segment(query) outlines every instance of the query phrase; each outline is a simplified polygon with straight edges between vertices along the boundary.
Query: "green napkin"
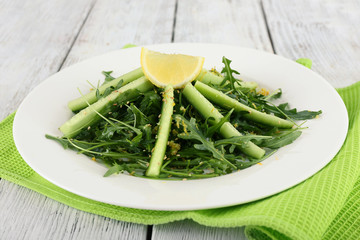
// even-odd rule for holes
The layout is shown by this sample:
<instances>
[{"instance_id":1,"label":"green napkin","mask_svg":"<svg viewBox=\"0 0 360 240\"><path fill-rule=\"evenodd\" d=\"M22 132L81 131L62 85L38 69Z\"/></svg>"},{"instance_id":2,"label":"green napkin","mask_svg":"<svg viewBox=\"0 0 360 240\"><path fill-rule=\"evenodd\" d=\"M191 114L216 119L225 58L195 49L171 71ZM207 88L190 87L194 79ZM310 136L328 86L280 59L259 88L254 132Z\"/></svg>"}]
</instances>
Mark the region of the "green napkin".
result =
<instances>
[{"instance_id":1,"label":"green napkin","mask_svg":"<svg viewBox=\"0 0 360 240\"><path fill-rule=\"evenodd\" d=\"M248 238L253 239L355 239L360 237L360 153L359 149L360 121L360 82L338 90L346 105L348 111L350 124L346 141L338 154L328 165L315 175L295 187L268 198L251 203L230 207L207 210L170 212L133 209L98 202L75 195L56 186L41 177L26 164L19 154L14 144L12 133L12 126L15 113L10 115L0 123L0 177L7 180L31 189L65 204L84 211L123 221L145 224L162 224L177 220L190 219L207 226L226 227L246 226L245 231Z\"/></svg>"}]
</instances>

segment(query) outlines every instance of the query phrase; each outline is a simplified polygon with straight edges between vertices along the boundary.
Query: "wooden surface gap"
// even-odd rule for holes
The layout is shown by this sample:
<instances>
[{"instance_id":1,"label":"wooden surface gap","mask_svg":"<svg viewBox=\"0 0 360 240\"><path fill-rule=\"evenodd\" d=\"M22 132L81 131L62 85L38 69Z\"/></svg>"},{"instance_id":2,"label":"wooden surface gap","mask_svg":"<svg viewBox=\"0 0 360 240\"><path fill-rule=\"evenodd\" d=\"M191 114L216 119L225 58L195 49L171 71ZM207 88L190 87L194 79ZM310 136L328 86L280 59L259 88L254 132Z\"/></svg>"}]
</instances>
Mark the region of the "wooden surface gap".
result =
<instances>
[{"instance_id":1,"label":"wooden surface gap","mask_svg":"<svg viewBox=\"0 0 360 240\"><path fill-rule=\"evenodd\" d=\"M261 11L263 16L265 27L266 25L266 29L268 36L273 52L274 53L276 54L276 50L274 45L273 40L269 26L266 14L263 3L263 1L261 0L260 3Z\"/></svg>"},{"instance_id":2,"label":"wooden surface gap","mask_svg":"<svg viewBox=\"0 0 360 240\"><path fill-rule=\"evenodd\" d=\"M88 18L94 7L96 2L96 0L90 4L90 7L84 19L79 28L79 29L70 45L68 50L65 55L60 65L59 66L58 70L59 72L62 68L67 58L73 47L79 36L79 35L88 19Z\"/></svg>"},{"instance_id":3,"label":"wooden surface gap","mask_svg":"<svg viewBox=\"0 0 360 240\"><path fill-rule=\"evenodd\" d=\"M153 225L148 225L147 228L146 236L146 240L152 240Z\"/></svg>"},{"instance_id":4,"label":"wooden surface gap","mask_svg":"<svg viewBox=\"0 0 360 240\"><path fill-rule=\"evenodd\" d=\"M174 10L174 16L173 21L172 32L171 41L173 44L175 37L176 21L177 13L178 4L178 0L176 0Z\"/></svg>"}]
</instances>

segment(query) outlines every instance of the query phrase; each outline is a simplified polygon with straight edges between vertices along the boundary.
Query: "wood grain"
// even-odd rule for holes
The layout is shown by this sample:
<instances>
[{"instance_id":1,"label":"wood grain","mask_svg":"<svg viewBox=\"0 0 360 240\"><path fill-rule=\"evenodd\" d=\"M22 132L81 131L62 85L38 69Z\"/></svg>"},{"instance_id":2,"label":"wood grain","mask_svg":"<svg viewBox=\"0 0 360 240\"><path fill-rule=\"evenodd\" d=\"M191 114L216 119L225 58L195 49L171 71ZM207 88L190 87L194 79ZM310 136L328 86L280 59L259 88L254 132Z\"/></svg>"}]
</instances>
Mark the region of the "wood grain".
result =
<instances>
[{"instance_id":1,"label":"wood grain","mask_svg":"<svg viewBox=\"0 0 360 240\"><path fill-rule=\"evenodd\" d=\"M101 1L97 1L67 58L66 59L64 66L68 66L81 60L107 52L120 49L125 45L130 43L140 45L163 43L167 43L171 42L175 4L175 0L155 0L151 1L143 0L132 1L120 0L105 0Z\"/></svg>"},{"instance_id":2,"label":"wood grain","mask_svg":"<svg viewBox=\"0 0 360 240\"><path fill-rule=\"evenodd\" d=\"M201 239L208 240L237 240L246 239L243 228L224 228L206 227L198 224L189 220L187 220L156 226L154 227L153 234L153 239L160 240L169 240L167 239L176 240L194 240L192 239L201 240Z\"/></svg>"},{"instance_id":3,"label":"wood grain","mask_svg":"<svg viewBox=\"0 0 360 240\"><path fill-rule=\"evenodd\" d=\"M0 103L0 119L2 119L16 109L24 98L33 88L44 80L50 75L57 72L75 37L88 13L91 8L91 1L84 0L76 1L43 1L39 0L29 1L24 1L17 0L13 1L1 1L0 4Z\"/></svg>"},{"instance_id":4,"label":"wood grain","mask_svg":"<svg viewBox=\"0 0 360 240\"><path fill-rule=\"evenodd\" d=\"M122 222L92 214L77 210L55 201L28 189L9 182L1 180L0 183L0 204L1 208L0 221L0 239L4 240L25 239L51 239L55 240L86 239L146 239L147 230L146 226L135 224Z\"/></svg>"},{"instance_id":5,"label":"wood grain","mask_svg":"<svg viewBox=\"0 0 360 240\"><path fill-rule=\"evenodd\" d=\"M333 86L338 87L346 86L360 80L360 68L357 66L360 61L360 31L357 29L360 24L360 2L355 0L342 1L332 0L315 1L307 0L290 2L285 0L264 0L263 4L276 53L290 59L296 59L302 57L313 59L313 70L317 72L327 79Z\"/></svg>"},{"instance_id":6,"label":"wood grain","mask_svg":"<svg viewBox=\"0 0 360 240\"><path fill-rule=\"evenodd\" d=\"M171 41L175 1L125 1L105 0L107 1L98 1L94 4L90 1L82 1L83 7L69 4L67 7L42 3L31 5L32 8L55 8L47 10L46 16L38 16L29 9L23 13L25 17L7 9L0 13L0 19L13 15L12 19L19 24L19 28L10 34L7 40L12 46L5 46L0 51L10 53L26 36L16 42L16 36L23 36L21 30L26 28L26 23L31 31L40 31L42 26L41 22L50 14L58 15L60 19L54 19L52 25L45 29L43 35L37 38L41 38L42 43L29 42L22 51L29 51L27 60L39 57L35 54L42 53L36 62L36 66L29 64L25 73L28 77L13 76L18 79L19 85L13 86L10 78L2 79L1 91L7 92L6 88L13 87L15 94L0 95L1 102L9 102L10 97L15 100L5 109L0 109L1 116L5 116L12 111L16 109L23 98L32 88L56 71L86 58L120 48L128 43L146 44ZM3 180L0 180L0 205L8 210L0 213L0 239L140 239L146 239L147 226L118 221L87 213L74 209L36 193ZM3 65L6 59L1 59L0 76L7 73ZM22 61L23 54L12 56L12 62ZM73 22L69 19L64 20L69 13L68 19L74 14L78 16L78 22ZM41 70L45 73L39 72L39 68L45 67L48 62L50 67ZM18 71L23 66L13 65L14 70ZM55 38L57 45L53 47L51 40ZM34 54L33 49L26 50L32 46L36 49ZM2 30L0 26L0 32L6 32L8 29ZM62 27L61 32L57 27ZM11 6L11 9L19 6ZM69 9L71 7L77 10Z\"/></svg>"},{"instance_id":7,"label":"wood grain","mask_svg":"<svg viewBox=\"0 0 360 240\"><path fill-rule=\"evenodd\" d=\"M245 47L255 48L261 50L272 52L270 40L268 36L260 2L259 0L243 0L232 1L214 0L204 1L198 0L194 1L190 0L182 0L178 2L175 29L174 42L199 42L229 44Z\"/></svg>"},{"instance_id":8,"label":"wood grain","mask_svg":"<svg viewBox=\"0 0 360 240\"><path fill-rule=\"evenodd\" d=\"M120 49L126 44L131 43L141 45L170 42L172 37L173 24L175 4L175 0L170 1L162 0L146 1L148 0L130 1L105 0L103 1L97 1L88 17L62 67L66 67L71 65L84 59L111 51ZM104 222L100 216L93 216L102 226L106 224L106 228L113 231L120 227L128 226L131 231L118 232L115 238L124 239L144 239L146 233L139 236L134 235L133 233L146 231L147 226L134 224L118 221ZM84 230L76 226L76 230L86 235L89 230ZM84 213L76 210L72 210L75 212ZM87 239L84 236L79 239ZM89 220L84 217L84 221ZM90 231L96 231L95 228Z\"/></svg>"}]
</instances>

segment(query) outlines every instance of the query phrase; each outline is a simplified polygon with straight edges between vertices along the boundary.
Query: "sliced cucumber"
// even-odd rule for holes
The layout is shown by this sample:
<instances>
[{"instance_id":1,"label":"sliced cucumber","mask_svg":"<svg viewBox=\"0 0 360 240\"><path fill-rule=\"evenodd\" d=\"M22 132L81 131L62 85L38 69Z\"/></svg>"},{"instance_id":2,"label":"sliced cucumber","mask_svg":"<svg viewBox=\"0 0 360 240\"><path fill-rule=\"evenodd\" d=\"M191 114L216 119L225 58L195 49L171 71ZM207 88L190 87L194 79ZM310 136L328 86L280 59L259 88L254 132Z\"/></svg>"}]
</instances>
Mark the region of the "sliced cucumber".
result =
<instances>
[{"instance_id":1,"label":"sliced cucumber","mask_svg":"<svg viewBox=\"0 0 360 240\"><path fill-rule=\"evenodd\" d=\"M138 68L125 74L111 81L104 84L98 88L100 94L103 94L107 88L112 87L116 87L121 80L123 81L123 86L143 76L144 76L143 72L141 68ZM96 90L94 90L83 96L73 100L68 103L68 107L73 111L77 111L82 109L88 106L88 103L91 104L95 103L97 100L96 94Z\"/></svg>"},{"instance_id":2,"label":"sliced cucumber","mask_svg":"<svg viewBox=\"0 0 360 240\"><path fill-rule=\"evenodd\" d=\"M130 100L135 97L141 92L146 92L153 88L153 86L150 81L147 80L146 77L142 77L114 91L107 96L90 105L75 115L69 120L62 125L59 129L64 135L64 137L68 137L70 138L75 136L82 130L80 129L86 128L98 121L102 117L98 114L106 115L114 107L114 103L121 102L125 102Z\"/></svg>"}]
</instances>

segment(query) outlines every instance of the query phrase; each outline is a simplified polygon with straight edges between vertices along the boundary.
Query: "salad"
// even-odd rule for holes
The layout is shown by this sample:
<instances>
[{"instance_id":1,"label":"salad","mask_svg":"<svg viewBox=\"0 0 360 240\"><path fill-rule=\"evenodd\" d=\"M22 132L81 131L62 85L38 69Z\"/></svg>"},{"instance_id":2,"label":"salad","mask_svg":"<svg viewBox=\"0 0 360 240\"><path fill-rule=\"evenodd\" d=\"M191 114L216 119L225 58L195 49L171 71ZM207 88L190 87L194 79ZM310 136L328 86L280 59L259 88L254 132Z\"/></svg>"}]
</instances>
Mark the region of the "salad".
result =
<instances>
[{"instance_id":1,"label":"salad","mask_svg":"<svg viewBox=\"0 0 360 240\"><path fill-rule=\"evenodd\" d=\"M151 51L143 48L141 55L141 67L119 77L113 77L111 71L103 71L104 81L101 85L93 86L93 90L69 102L69 108L75 115L60 127L63 137L46 135L46 137L59 143L65 148L87 156L92 160L104 165L109 169L104 173L105 177L119 173L125 173L139 177L162 179L194 179L215 177L227 174L259 164L279 149L295 141L305 128L301 126L304 121L318 117L322 111L299 110L290 107L289 103L274 104L281 99L282 89L271 91L260 87L258 83L241 80L239 72L231 68L231 60L222 57L223 69L203 69L204 58L177 54L165 54ZM307 65L308 61L301 60L302 65Z\"/></svg>"}]
</instances>

